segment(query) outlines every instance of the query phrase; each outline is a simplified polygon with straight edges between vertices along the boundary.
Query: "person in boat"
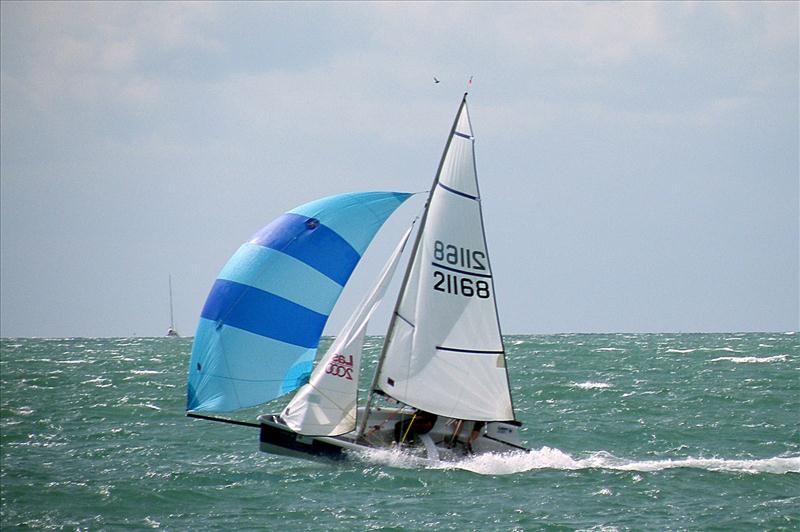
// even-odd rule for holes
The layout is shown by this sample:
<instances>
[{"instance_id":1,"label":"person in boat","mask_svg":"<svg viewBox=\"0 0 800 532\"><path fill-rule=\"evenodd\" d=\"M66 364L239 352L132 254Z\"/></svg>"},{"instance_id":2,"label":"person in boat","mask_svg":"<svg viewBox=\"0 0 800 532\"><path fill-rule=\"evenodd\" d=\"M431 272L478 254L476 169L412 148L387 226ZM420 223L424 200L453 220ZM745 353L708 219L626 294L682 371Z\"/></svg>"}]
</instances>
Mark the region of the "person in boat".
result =
<instances>
[{"instance_id":1,"label":"person in boat","mask_svg":"<svg viewBox=\"0 0 800 532\"><path fill-rule=\"evenodd\" d=\"M472 454L472 444L481 434L482 429L485 425L485 421L473 421L473 428L466 442L464 442L464 450L468 453ZM455 423L455 428L453 434L450 439L449 445L450 449L454 447L460 443L459 436L463 426L466 420L453 420Z\"/></svg>"},{"instance_id":2,"label":"person in boat","mask_svg":"<svg viewBox=\"0 0 800 532\"><path fill-rule=\"evenodd\" d=\"M474 421L472 430L466 444L466 449L468 453L472 453L472 444L480 435L482 430L485 425L485 421Z\"/></svg>"},{"instance_id":3,"label":"person in boat","mask_svg":"<svg viewBox=\"0 0 800 532\"><path fill-rule=\"evenodd\" d=\"M416 436L428 433L433 427L438 419L437 415L421 410L417 410L413 416L409 419L404 419L395 423L394 430L394 441L397 443L402 443L413 440Z\"/></svg>"}]
</instances>

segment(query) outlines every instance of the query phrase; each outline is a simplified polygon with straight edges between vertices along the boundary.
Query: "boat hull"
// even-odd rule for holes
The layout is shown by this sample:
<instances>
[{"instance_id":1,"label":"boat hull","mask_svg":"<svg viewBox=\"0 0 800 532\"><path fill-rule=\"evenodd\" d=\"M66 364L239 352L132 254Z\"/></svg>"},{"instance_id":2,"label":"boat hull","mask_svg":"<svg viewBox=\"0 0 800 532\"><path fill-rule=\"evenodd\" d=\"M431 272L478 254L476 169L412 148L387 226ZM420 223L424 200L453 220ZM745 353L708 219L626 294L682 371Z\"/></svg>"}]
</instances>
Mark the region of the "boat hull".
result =
<instances>
[{"instance_id":1,"label":"boat hull","mask_svg":"<svg viewBox=\"0 0 800 532\"><path fill-rule=\"evenodd\" d=\"M323 441L319 438L300 435L284 425L262 419L260 430L260 450L268 453L301 458L340 460L345 457L343 453L344 447L327 441Z\"/></svg>"},{"instance_id":2,"label":"boat hull","mask_svg":"<svg viewBox=\"0 0 800 532\"><path fill-rule=\"evenodd\" d=\"M438 423L430 433L418 436L417 441L397 447L393 442L391 431L387 429L373 433L369 439L355 440L352 433L339 436L308 436L297 433L283 423L278 414L260 416L260 450L267 453L313 460L332 460L337 461L346 459L349 453L366 453L377 450L404 450L425 462L458 461L475 454L529 451L519 443L518 433L519 422L489 422L478 438L467 447L465 439L466 434L454 443L451 438L452 430L445 421ZM391 419L398 414L378 411L379 416L383 415Z\"/></svg>"}]
</instances>

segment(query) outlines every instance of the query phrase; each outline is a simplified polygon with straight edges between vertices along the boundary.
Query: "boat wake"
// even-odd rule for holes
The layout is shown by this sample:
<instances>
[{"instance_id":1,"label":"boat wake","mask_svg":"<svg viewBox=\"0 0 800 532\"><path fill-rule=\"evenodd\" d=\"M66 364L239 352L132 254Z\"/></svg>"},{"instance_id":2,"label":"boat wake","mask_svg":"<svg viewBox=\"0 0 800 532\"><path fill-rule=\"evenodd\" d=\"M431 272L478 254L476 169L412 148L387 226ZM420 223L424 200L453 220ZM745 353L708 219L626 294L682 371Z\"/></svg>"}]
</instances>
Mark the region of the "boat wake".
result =
<instances>
[{"instance_id":1,"label":"boat wake","mask_svg":"<svg viewBox=\"0 0 800 532\"><path fill-rule=\"evenodd\" d=\"M759 459L686 458L652 460L630 460L618 458L604 451L595 452L584 458L575 458L560 450L548 447L528 452L490 453L468 457L458 461L434 462L396 450L374 450L360 455L362 459L377 464L408 469L424 467L431 469L460 469L483 475L504 475L544 469L568 470L601 469L622 471L651 472L680 468L702 469L707 471L756 474L766 473L775 474L800 473L800 456Z\"/></svg>"}]
</instances>

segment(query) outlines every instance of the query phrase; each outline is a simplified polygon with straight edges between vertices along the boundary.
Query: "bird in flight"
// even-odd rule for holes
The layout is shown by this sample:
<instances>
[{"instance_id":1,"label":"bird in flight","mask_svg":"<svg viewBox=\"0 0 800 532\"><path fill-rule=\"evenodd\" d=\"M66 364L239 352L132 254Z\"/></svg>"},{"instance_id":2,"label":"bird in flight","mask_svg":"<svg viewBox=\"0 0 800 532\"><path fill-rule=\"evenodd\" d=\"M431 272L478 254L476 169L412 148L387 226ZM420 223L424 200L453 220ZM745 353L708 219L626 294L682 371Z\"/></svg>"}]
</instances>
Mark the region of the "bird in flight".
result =
<instances>
[{"instance_id":1,"label":"bird in flight","mask_svg":"<svg viewBox=\"0 0 800 532\"><path fill-rule=\"evenodd\" d=\"M440 82L440 80L436 77L434 75L434 79L433 77L435 84L441 83Z\"/></svg>"}]
</instances>

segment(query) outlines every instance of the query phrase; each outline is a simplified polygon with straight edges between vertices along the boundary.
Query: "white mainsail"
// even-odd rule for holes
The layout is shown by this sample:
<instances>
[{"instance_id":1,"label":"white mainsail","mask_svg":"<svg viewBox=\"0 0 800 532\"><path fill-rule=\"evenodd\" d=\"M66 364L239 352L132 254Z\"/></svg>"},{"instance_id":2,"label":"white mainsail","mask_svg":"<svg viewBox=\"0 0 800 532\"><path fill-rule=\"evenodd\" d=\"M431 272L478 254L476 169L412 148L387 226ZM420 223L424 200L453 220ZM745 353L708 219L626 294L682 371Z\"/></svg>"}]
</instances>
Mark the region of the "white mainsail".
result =
<instances>
[{"instance_id":1,"label":"white mainsail","mask_svg":"<svg viewBox=\"0 0 800 532\"><path fill-rule=\"evenodd\" d=\"M391 281L404 247L413 229L413 224L404 235L380 274L377 284L351 315L344 327L313 372L308 383L300 388L281 415L285 423L293 430L304 435L331 436L343 434L355 429L356 415L357 389L362 349L368 321L379 305Z\"/></svg>"},{"instance_id":2,"label":"white mainsail","mask_svg":"<svg viewBox=\"0 0 800 532\"><path fill-rule=\"evenodd\" d=\"M490 264L486 245L474 156L474 139L464 95L428 203L407 276L403 285L389 329L376 384L379 389L399 401L429 412L453 418L475 420L513 420L514 416L505 363L504 348L498 321Z\"/></svg>"}]
</instances>

